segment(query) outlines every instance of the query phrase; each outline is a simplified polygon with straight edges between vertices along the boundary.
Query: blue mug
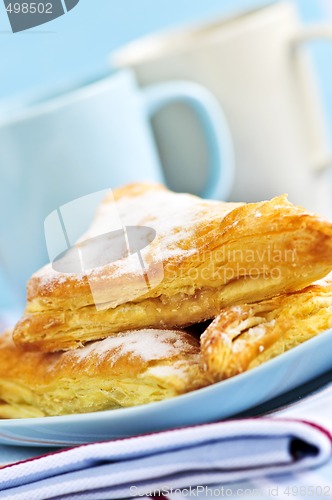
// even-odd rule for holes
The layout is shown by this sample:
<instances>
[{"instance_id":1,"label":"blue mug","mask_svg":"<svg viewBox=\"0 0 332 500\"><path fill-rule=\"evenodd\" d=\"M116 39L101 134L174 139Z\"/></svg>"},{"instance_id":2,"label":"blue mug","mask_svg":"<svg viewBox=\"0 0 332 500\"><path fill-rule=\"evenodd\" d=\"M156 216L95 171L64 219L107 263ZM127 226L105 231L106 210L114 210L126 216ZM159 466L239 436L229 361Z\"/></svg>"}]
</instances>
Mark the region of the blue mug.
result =
<instances>
[{"instance_id":1,"label":"blue mug","mask_svg":"<svg viewBox=\"0 0 332 500\"><path fill-rule=\"evenodd\" d=\"M24 298L25 285L30 275L48 260L43 230L45 218L54 210L74 199L99 191L132 182L149 180L165 182L163 172L151 128L150 119L161 107L176 101L184 101L193 108L201 120L210 152L210 167L207 183L200 194L204 197L227 199L233 182L234 167L232 143L228 126L219 104L207 90L196 84L188 82L173 82L155 85L142 90L138 86L132 71L122 71L54 98L45 99L25 107L13 116L0 120L0 170L1 174L0 195L0 264L14 286L18 297Z\"/></svg>"}]
</instances>

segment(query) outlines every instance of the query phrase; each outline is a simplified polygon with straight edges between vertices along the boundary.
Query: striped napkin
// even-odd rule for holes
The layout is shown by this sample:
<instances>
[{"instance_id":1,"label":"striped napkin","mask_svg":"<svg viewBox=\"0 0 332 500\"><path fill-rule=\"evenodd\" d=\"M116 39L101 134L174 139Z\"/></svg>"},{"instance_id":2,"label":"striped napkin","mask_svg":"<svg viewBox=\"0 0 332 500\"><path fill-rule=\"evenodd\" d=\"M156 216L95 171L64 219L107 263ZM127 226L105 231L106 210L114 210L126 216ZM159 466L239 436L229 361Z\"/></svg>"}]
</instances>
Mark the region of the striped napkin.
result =
<instances>
[{"instance_id":1,"label":"striped napkin","mask_svg":"<svg viewBox=\"0 0 332 500\"><path fill-rule=\"evenodd\" d=\"M331 436L325 429L312 423L299 420L256 418L258 419L237 420L197 426L106 442L91 444L57 452L4 467L0 471L0 499L24 500L59 499L103 500L159 495L175 488L182 489L197 485L209 485L248 480L263 476L297 472L321 465L327 461L331 454Z\"/></svg>"}]
</instances>

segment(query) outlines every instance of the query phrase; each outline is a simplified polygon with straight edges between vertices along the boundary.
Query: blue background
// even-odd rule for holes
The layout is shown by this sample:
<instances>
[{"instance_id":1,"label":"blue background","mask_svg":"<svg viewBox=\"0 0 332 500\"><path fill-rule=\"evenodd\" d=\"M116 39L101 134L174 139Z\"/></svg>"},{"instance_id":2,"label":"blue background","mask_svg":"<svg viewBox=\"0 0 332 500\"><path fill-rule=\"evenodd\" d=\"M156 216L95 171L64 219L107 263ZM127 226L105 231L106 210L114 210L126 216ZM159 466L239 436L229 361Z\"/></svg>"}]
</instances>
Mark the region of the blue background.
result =
<instances>
[{"instance_id":1,"label":"blue background","mask_svg":"<svg viewBox=\"0 0 332 500\"><path fill-rule=\"evenodd\" d=\"M272 3L266 0L80 0L79 4L67 14L47 24L24 32L12 34L2 0L0 6L0 115L7 99L26 92L39 91L60 86L75 79L83 79L108 70L108 59L110 52L133 39L161 29L178 26L203 19L208 19L216 15L225 15L260 5ZM332 64L330 64L332 53L332 42L313 42L311 49L316 65L325 105L331 138L332 134ZM332 0L297 0L296 4L303 21L307 23L326 21L332 22ZM0 277L0 306L10 300L10 295L1 293L1 275Z\"/></svg>"},{"instance_id":2,"label":"blue background","mask_svg":"<svg viewBox=\"0 0 332 500\"><path fill-rule=\"evenodd\" d=\"M26 92L43 90L78 79L104 72L107 67L108 56L113 50L136 38L158 30L182 25L187 23L210 18L216 15L225 15L260 5L272 3L266 0L107 0L80 0L79 4L67 14L45 25L24 32L12 34L4 6L0 5L0 100ZM311 49L316 63L328 116L330 130L332 130L332 66L329 62L332 54L332 42L313 42ZM332 0L294 0L304 22L332 21ZM4 103L0 103L0 113Z\"/></svg>"},{"instance_id":3,"label":"blue background","mask_svg":"<svg viewBox=\"0 0 332 500\"><path fill-rule=\"evenodd\" d=\"M224 15L255 6L272 3L266 0L113 0L80 0L79 4L67 14L47 24L28 31L15 34L11 33L8 19L3 6L0 6L0 98L30 89L52 85L80 75L84 76L105 69L108 53L135 38L157 30L218 15ZM303 20L313 22L326 18L330 0L296 0ZM329 44L325 42L321 46ZM328 46L325 50L331 50Z\"/></svg>"},{"instance_id":4,"label":"blue background","mask_svg":"<svg viewBox=\"0 0 332 500\"><path fill-rule=\"evenodd\" d=\"M210 18L216 15L227 15L249 8L272 3L266 0L80 0L77 6L67 14L49 23L28 31L14 34L10 31L10 25L4 7L0 4L0 100L26 92L43 90L66 84L74 79L82 79L107 70L109 53L136 38L161 29L180 26L184 24ZM311 43L311 49L316 64L327 113L331 138L332 131L332 42L326 41ZM294 0L304 22L332 21L332 0ZM0 102L0 115L5 104Z\"/></svg>"}]
</instances>

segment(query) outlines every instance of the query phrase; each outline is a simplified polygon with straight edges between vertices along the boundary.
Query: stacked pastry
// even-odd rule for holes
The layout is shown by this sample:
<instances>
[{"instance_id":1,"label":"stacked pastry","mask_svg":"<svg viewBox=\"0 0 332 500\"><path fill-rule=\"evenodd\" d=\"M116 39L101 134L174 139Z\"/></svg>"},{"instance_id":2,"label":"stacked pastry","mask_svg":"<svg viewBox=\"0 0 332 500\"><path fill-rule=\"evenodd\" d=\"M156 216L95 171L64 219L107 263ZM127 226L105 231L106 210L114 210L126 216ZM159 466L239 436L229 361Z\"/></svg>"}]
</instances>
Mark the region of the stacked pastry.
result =
<instances>
[{"instance_id":1,"label":"stacked pastry","mask_svg":"<svg viewBox=\"0 0 332 500\"><path fill-rule=\"evenodd\" d=\"M29 280L27 306L23 317L13 331L2 336L0 347L0 417L17 417L67 414L123 407L157 401L199 388L257 365L330 327L332 298L330 281L310 285L328 274L332 268L332 223L291 204L285 196L254 204L227 203L203 200L191 195L173 193L161 186L152 184L135 184L114 191L103 202L90 229L75 246L62 254L55 261L38 272ZM190 327L213 319L200 340ZM114 218L121 221L122 227L115 230Z\"/></svg>"},{"instance_id":2,"label":"stacked pastry","mask_svg":"<svg viewBox=\"0 0 332 500\"><path fill-rule=\"evenodd\" d=\"M214 382L233 376L255 367L281 354L332 327L332 274L325 279L315 283L298 292L280 295L271 299L251 304L244 304L223 309L202 335L201 340L201 360L203 369L207 371Z\"/></svg>"}]
</instances>

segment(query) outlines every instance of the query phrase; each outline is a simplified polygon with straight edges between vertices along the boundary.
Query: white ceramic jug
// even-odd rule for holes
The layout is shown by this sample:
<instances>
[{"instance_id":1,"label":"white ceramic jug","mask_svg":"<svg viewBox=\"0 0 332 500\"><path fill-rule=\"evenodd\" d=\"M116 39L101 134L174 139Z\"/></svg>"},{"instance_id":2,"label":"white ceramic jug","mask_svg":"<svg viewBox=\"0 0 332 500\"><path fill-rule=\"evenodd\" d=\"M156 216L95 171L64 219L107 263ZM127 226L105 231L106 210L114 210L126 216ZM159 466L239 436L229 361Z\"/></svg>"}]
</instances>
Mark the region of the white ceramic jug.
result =
<instances>
[{"instance_id":1,"label":"white ceramic jug","mask_svg":"<svg viewBox=\"0 0 332 500\"><path fill-rule=\"evenodd\" d=\"M185 78L201 83L212 91L220 101L228 119L235 147L236 177L231 200L256 201L287 192L291 200L326 215L332 215L332 191L327 167L332 163L328 149L325 123L314 74L306 48L306 42L316 38L332 38L332 25L303 26L299 20L295 6L288 1L275 3L226 19L218 20L208 24L150 37L133 43L112 56L113 63L119 67L130 67L134 70L141 85L177 78ZM182 105L162 111L154 122L160 151L168 172L177 171L177 188L188 186L188 178L192 183L191 189L198 192L203 181L206 162L206 147L199 132L199 126L192 113ZM183 129L187 133L184 140Z\"/></svg>"}]
</instances>

